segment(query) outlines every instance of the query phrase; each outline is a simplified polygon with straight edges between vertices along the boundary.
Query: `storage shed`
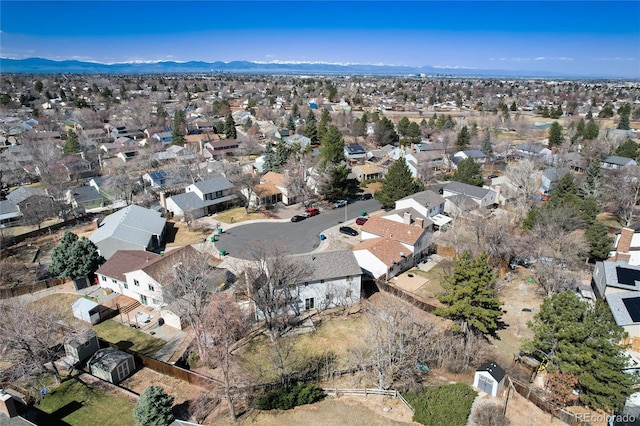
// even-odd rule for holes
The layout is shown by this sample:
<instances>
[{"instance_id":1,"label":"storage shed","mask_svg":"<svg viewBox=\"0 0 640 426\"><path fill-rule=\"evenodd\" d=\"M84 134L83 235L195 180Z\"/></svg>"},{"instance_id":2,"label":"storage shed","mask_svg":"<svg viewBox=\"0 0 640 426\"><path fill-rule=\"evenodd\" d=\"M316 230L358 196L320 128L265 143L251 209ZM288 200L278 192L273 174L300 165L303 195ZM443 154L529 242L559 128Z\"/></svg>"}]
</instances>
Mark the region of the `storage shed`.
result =
<instances>
[{"instance_id":1,"label":"storage shed","mask_svg":"<svg viewBox=\"0 0 640 426\"><path fill-rule=\"evenodd\" d=\"M79 362L83 362L94 354L99 348L99 343L96 332L92 330L87 330L78 334L68 337L65 341L64 345L66 357L69 357L70 365L74 365Z\"/></svg>"},{"instance_id":2,"label":"storage shed","mask_svg":"<svg viewBox=\"0 0 640 426\"><path fill-rule=\"evenodd\" d=\"M474 377L474 382L473 386L477 389L493 396L497 396L504 384L505 378L505 371L498 365L495 362L482 364L476 371Z\"/></svg>"},{"instance_id":3,"label":"storage shed","mask_svg":"<svg viewBox=\"0 0 640 426\"><path fill-rule=\"evenodd\" d=\"M113 348L105 348L97 351L88 362L88 366L91 374L106 381L117 384L126 378L135 371L135 363L133 355L127 353Z\"/></svg>"},{"instance_id":4,"label":"storage shed","mask_svg":"<svg viewBox=\"0 0 640 426\"><path fill-rule=\"evenodd\" d=\"M72 305L73 314L75 317L92 324L96 324L100 321L100 317L99 304L91 300L85 298L81 298L76 300Z\"/></svg>"}]
</instances>

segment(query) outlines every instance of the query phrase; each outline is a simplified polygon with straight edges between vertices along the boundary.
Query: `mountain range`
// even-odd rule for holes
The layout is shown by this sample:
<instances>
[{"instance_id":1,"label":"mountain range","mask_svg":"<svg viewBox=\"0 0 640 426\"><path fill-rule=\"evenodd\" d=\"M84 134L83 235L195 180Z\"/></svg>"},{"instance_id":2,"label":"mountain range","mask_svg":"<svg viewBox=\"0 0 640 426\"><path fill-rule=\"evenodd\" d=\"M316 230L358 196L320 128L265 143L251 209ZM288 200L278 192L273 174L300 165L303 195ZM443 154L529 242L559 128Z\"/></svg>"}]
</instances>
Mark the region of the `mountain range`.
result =
<instances>
[{"instance_id":1,"label":"mountain range","mask_svg":"<svg viewBox=\"0 0 640 426\"><path fill-rule=\"evenodd\" d=\"M4 74L13 73L53 74L58 73L89 74L160 74L183 73L191 74L212 73L316 75L410 75L480 77L543 78L584 78L588 76L571 76L541 71L520 71L456 68L443 68L428 66L408 66L353 64L338 64L314 62L286 63L263 63L246 61L214 62L191 61L187 62L153 62L105 64L96 62L87 62L72 60L56 61L40 58L16 59L0 58L0 72Z\"/></svg>"}]
</instances>

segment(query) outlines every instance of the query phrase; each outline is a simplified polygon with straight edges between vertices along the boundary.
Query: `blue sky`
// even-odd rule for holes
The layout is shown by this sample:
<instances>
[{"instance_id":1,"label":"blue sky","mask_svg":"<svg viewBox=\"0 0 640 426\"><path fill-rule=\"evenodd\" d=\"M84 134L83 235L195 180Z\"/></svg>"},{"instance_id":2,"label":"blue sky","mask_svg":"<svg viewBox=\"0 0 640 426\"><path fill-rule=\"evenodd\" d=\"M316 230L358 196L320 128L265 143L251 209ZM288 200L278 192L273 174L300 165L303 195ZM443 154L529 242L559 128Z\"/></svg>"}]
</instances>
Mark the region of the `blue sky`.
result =
<instances>
[{"instance_id":1,"label":"blue sky","mask_svg":"<svg viewBox=\"0 0 640 426\"><path fill-rule=\"evenodd\" d=\"M513 1L445 1L352 1L159 1L43 1L3 1L0 7L0 56L12 58L40 57L57 60L74 59L108 63L136 61L176 60L226 61L245 60L264 62L287 61L381 64L556 72L571 75L589 75L640 78L640 1L605 2L589 1L541 1L535 2Z\"/></svg>"}]
</instances>

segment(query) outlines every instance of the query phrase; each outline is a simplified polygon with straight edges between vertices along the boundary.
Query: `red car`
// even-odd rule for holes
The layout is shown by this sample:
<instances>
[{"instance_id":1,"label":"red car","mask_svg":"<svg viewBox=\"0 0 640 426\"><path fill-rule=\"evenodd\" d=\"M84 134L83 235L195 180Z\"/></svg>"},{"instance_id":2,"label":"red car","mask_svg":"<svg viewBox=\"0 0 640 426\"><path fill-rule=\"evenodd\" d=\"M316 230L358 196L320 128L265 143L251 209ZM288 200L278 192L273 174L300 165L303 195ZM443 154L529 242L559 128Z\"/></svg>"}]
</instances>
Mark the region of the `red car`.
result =
<instances>
[{"instance_id":1,"label":"red car","mask_svg":"<svg viewBox=\"0 0 640 426\"><path fill-rule=\"evenodd\" d=\"M320 212L317 208L313 207L308 207L307 209L306 207L305 213L306 213L310 216L314 216L319 214Z\"/></svg>"},{"instance_id":2,"label":"red car","mask_svg":"<svg viewBox=\"0 0 640 426\"><path fill-rule=\"evenodd\" d=\"M367 222L368 218L366 217L358 217L355 221L356 224L361 226L365 224Z\"/></svg>"}]
</instances>

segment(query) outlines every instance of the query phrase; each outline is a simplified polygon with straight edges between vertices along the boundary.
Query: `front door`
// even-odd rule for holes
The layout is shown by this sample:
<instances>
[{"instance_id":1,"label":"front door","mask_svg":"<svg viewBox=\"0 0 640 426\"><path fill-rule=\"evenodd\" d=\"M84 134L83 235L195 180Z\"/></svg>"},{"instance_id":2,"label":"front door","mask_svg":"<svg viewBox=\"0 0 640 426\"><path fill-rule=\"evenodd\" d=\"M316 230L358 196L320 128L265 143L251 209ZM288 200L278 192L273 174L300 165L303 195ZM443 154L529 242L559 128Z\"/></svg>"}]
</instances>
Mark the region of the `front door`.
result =
<instances>
[{"instance_id":1,"label":"front door","mask_svg":"<svg viewBox=\"0 0 640 426\"><path fill-rule=\"evenodd\" d=\"M119 382L123 380L128 376L130 371L128 363L126 361L117 366L117 367L116 371L118 379Z\"/></svg>"},{"instance_id":2,"label":"front door","mask_svg":"<svg viewBox=\"0 0 640 426\"><path fill-rule=\"evenodd\" d=\"M147 305L148 304L146 295L140 295L140 300L143 305Z\"/></svg>"},{"instance_id":3,"label":"front door","mask_svg":"<svg viewBox=\"0 0 640 426\"><path fill-rule=\"evenodd\" d=\"M478 389L489 394L490 395L492 394L493 382L493 380L489 378L482 376L480 376L478 383Z\"/></svg>"}]
</instances>

